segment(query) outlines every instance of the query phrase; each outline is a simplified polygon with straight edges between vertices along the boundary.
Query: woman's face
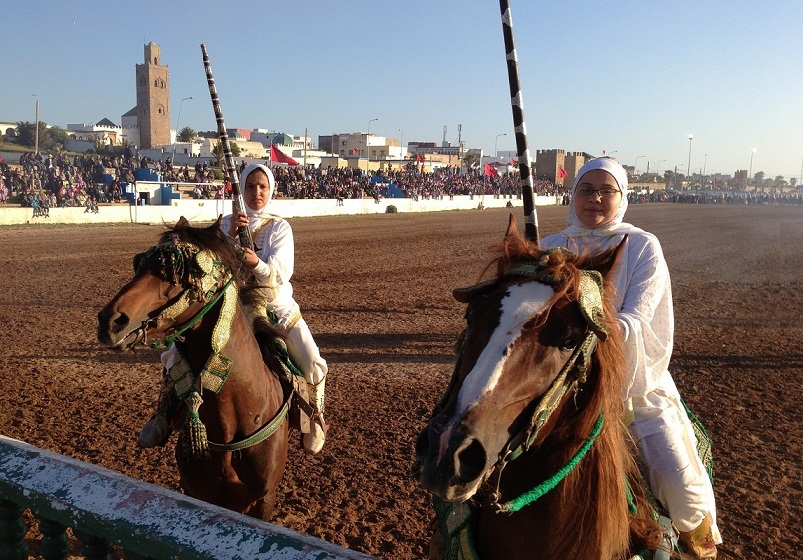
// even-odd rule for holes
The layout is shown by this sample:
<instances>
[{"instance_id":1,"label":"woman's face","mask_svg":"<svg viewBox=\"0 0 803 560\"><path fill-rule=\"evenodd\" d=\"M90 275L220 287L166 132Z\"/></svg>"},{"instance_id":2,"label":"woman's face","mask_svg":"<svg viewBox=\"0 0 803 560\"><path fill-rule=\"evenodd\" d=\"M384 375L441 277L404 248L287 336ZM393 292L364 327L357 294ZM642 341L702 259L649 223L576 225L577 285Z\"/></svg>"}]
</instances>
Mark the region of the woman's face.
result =
<instances>
[{"instance_id":1,"label":"woman's face","mask_svg":"<svg viewBox=\"0 0 803 560\"><path fill-rule=\"evenodd\" d=\"M585 228L593 229L602 226L613 219L619 208L622 194L616 181L612 175L601 169L595 169L584 174L574 190L573 199L575 214ZM583 194L589 189L594 190L589 194Z\"/></svg>"},{"instance_id":2,"label":"woman's face","mask_svg":"<svg viewBox=\"0 0 803 560\"><path fill-rule=\"evenodd\" d=\"M270 190L270 186L268 178L265 172L260 169L255 169L247 177L245 185L245 191L243 194L245 201L249 207L255 210L261 210L267 205L269 198Z\"/></svg>"}]
</instances>

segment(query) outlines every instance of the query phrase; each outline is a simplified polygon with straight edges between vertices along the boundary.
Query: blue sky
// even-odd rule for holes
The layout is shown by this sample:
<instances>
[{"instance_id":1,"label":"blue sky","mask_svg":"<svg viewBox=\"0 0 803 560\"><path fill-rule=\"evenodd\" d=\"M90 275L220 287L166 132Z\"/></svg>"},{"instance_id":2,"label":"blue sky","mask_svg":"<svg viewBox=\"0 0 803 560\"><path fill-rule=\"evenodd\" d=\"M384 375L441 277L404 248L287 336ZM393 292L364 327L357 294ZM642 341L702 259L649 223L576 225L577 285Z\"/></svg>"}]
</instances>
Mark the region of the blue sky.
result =
<instances>
[{"instance_id":1,"label":"blue sky","mask_svg":"<svg viewBox=\"0 0 803 560\"><path fill-rule=\"evenodd\" d=\"M41 119L49 124L94 123L105 117L119 124L121 115L136 105L134 65L143 62L143 46L152 40L161 47L163 63L169 66L172 128L181 109L179 126L213 131L216 127L203 68L200 43L207 45L227 128L266 129L309 136L369 130L376 134L411 141L441 142L445 125L447 141L457 144L459 124L467 147L515 150L499 5L496 1L463 0L244 2L107 1L64 2L46 1L5 3L0 41L4 55L0 121L34 121L37 95ZM729 174L750 167L769 176L800 177L803 160L803 13L798 0L748 1L612 1L510 0L531 153L546 148L613 154L624 164L686 170L691 140L691 170Z\"/></svg>"}]
</instances>

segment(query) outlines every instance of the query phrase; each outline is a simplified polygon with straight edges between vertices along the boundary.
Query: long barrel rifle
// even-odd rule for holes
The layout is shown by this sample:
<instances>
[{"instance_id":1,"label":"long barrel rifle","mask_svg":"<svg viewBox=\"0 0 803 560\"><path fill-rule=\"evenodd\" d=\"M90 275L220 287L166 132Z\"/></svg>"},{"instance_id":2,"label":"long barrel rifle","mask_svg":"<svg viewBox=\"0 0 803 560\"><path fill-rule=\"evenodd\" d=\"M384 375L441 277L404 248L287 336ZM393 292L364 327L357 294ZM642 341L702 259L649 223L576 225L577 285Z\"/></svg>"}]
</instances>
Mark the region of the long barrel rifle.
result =
<instances>
[{"instance_id":1,"label":"long barrel rifle","mask_svg":"<svg viewBox=\"0 0 803 560\"><path fill-rule=\"evenodd\" d=\"M531 171L531 158L527 143L527 131L524 114L524 104L519 79L517 56L513 33L512 17L508 0L500 0L500 6L510 91L514 130L516 141L520 183L522 189L523 203L525 218L525 236L536 244L540 242L538 227L538 220L534 200L534 189Z\"/></svg>"},{"instance_id":2,"label":"long barrel rifle","mask_svg":"<svg viewBox=\"0 0 803 560\"><path fill-rule=\"evenodd\" d=\"M234 211L245 212L245 204L243 195L239 187L239 180L227 133L212 71L205 45L201 43L201 48L208 86L216 119L218 134L224 157L223 163L226 176L232 185ZM238 238L241 246L254 250L254 242L249 228L241 226L238 230Z\"/></svg>"}]
</instances>

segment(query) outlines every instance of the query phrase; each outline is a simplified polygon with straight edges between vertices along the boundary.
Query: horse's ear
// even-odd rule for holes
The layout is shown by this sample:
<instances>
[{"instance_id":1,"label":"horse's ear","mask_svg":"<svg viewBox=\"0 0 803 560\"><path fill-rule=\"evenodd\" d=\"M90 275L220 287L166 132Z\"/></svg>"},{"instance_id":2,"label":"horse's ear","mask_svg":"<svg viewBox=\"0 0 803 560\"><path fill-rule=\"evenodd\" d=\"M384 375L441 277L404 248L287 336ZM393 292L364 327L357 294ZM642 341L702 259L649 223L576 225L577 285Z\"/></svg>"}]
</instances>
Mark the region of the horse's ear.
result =
<instances>
[{"instance_id":1,"label":"horse's ear","mask_svg":"<svg viewBox=\"0 0 803 560\"><path fill-rule=\"evenodd\" d=\"M176 224L174 228L175 229L182 229L190 227L189 221L183 216L181 216L179 220Z\"/></svg>"},{"instance_id":2,"label":"horse's ear","mask_svg":"<svg viewBox=\"0 0 803 560\"><path fill-rule=\"evenodd\" d=\"M220 213L216 221L211 227L216 229L220 229L221 224L223 215L221 214Z\"/></svg>"},{"instance_id":3,"label":"horse's ear","mask_svg":"<svg viewBox=\"0 0 803 560\"><path fill-rule=\"evenodd\" d=\"M509 221L507 230L505 234L505 240L512 236L519 236L517 223L512 212L509 216Z\"/></svg>"},{"instance_id":4,"label":"horse's ear","mask_svg":"<svg viewBox=\"0 0 803 560\"><path fill-rule=\"evenodd\" d=\"M457 288L453 289L452 293L455 300L462 303L469 303L477 296L488 291L497 285L498 280L494 279L490 279L469 287Z\"/></svg>"},{"instance_id":5,"label":"horse's ear","mask_svg":"<svg viewBox=\"0 0 803 560\"><path fill-rule=\"evenodd\" d=\"M594 258L592 268L601 273L603 277L606 277L612 269L616 267L621 259L624 259L625 252L624 250L628 236L625 234L621 242L614 248Z\"/></svg>"}]
</instances>

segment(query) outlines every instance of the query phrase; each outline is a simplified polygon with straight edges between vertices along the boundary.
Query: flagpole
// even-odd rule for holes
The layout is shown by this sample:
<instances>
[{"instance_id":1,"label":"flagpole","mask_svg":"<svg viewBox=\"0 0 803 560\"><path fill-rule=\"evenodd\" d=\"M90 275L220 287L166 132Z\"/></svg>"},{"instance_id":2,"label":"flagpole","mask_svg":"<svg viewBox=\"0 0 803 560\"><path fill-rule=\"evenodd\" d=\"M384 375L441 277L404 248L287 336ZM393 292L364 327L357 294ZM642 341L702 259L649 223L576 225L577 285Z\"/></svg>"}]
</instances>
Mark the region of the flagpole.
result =
<instances>
[{"instance_id":1,"label":"flagpole","mask_svg":"<svg viewBox=\"0 0 803 560\"><path fill-rule=\"evenodd\" d=\"M508 73L514 129L516 141L518 161L525 219L525 236L537 244L540 242L538 231L538 221L535 206L535 199L533 183L531 172L531 159L527 144L527 137L522 94L519 81L517 62L517 57L513 35L512 18L508 0L500 0L500 7Z\"/></svg>"}]
</instances>

